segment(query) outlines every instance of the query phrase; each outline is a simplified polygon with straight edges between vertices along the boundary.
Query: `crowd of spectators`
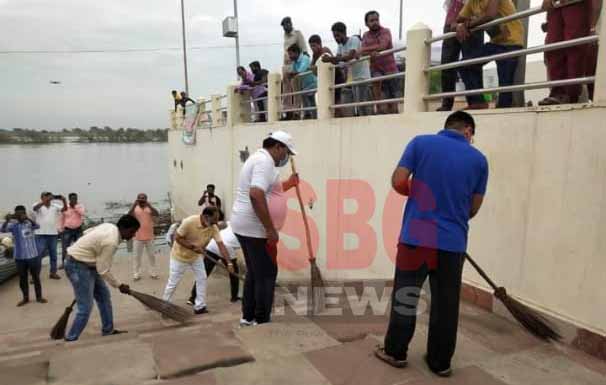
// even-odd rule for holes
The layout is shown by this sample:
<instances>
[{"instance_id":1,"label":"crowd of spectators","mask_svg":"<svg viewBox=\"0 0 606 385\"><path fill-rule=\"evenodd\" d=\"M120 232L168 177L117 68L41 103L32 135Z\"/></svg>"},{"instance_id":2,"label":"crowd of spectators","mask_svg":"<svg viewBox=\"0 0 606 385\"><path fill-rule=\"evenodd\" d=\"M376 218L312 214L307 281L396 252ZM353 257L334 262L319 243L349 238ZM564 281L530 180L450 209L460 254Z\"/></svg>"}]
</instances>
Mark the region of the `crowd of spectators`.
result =
<instances>
[{"instance_id":1,"label":"crowd of spectators","mask_svg":"<svg viewBox=\"0 0 606 385\"><path fill-rule=\"evenodd\" d=\"M404 90L403 76L369 82L364 81L401 72L403 63L399 65L394 54L391 31L380 23L380 14L375 10L365 13L364 20L367 29L362 36L349 34L345 23L338 21L331 25L331 33L337 45L336 52L325 46L317 33L306 40L302 32L294 28L291 17L285 17L280 21L284 32L283 45L281 120L312 119L316 117L317 64L319 60L333 64L335 84L359 82L351 85L335 89L335 105L359 104L355 106L338 107L334 111L336 117L358 116L398 113ZM446 14L443 32L456 35L442 41L441 64L489 56L523 49L526 44L526 32L520 19L499 24L490 28L477 30L477 27L496 19L513 15L518 12L513 0L444 0ZM602 0L543 0L542 8L547 12L547 21L542 27L546 34L546 44L588 36L596 33ZM549 51L544 54L548 80L562 80L594 75L597 63L597 43ZM237 70L241 83L236 92L249 92L253 104L255 121L267 121L267 72L257 60L249 64L249 69L239 66ZM466 90L483 89L483 67L487 62L441 71L441 92L455 92L457 80L461 78ZM552 88L548 97L538 102L540 106L578 102L582 88L581 84ZM500 87L515 85L520 60L523 56L496 60L498 83ZM466 95L467 109L485 109L491 107L484 94ZM496 108L514 107L512 92L500 92L496 102ZM443 98L438 111L450 111L454 104L454 97ZM186 94L173 92L176 106L191 101ZM593 84L587 86L589 99L593 99ZM393 103L359 103L391 99Z\"/></svg>"}]
</instances>

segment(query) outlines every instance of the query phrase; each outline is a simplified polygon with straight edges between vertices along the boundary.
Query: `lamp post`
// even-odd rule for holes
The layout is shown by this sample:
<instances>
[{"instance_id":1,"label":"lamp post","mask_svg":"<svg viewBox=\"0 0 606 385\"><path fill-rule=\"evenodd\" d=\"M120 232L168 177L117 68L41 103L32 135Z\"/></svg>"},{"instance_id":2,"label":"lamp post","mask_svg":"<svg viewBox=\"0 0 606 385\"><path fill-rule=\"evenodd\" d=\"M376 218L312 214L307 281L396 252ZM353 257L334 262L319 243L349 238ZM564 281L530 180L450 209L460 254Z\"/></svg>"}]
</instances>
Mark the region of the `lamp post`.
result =
<instances>
[{"instance_id":1,"label":"lamp post","mask_svg":"<svg viewBox=\"0 0 606 385\"><path fill-rule=\"evenodd\" d=\"M239 36L239 24L237 6L237 0L234 0L234 15L236 26L236 34L235 38L236 50L236 56L237 66L240 66L240 57Z\"/></svg>"},{"instance_id":2,"label":"lamp post","mask_svg":"<svg viewBox=\"0 0 606 385\"><path fill-rule=\"evenodd\" d=\"M184 69L185 87L185 91L189 96L188 68L187 64L186 43L185 21L184 10L184 0L181 0L181 6L182 28L182 35L183 49Z\"/></svg>"},{"instance_id":3,"label":"lamp post","mask_svg":"<svg viewBox=\"0 0 606 385\"><path fill-rule=\"evenodd\" d=\"M402 41L403 35L403 0L400 0L399 19L399 41Z\"/></svg>"}]
</instances>

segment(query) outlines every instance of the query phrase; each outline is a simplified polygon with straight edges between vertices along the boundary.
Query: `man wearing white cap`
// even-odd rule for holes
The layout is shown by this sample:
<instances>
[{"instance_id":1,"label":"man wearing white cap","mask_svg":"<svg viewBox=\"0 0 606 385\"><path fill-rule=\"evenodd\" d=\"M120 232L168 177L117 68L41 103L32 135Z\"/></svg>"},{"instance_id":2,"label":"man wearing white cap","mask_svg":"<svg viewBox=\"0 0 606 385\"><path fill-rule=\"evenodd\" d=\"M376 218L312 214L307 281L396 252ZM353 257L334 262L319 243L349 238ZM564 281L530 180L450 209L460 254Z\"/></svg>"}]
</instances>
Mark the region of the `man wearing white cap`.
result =
<instances>
[{"instance_id":1,"label":"man wearing white cap","mask_svg":"<svg viewBox=\"0 0 606 385\"><path fill-rule=\"evenodd\" d=\"M247 267L247 272L244 286L242 306L243 315L240 322L241 326L249 326L258 323L270 322L277 274L276 247L279 237L276 227L272 220L268 206L268 199L272 186L276 184L279 177L278 167L282 167L288 164L289 156L296 153L291 135L282 131L275 131L264 139L261 149L248 158L241 169L236 196L232 211L231 226L242 248ZM298 183L298 178L294 175L290 178Z\"/></svg>"}]
</instances>

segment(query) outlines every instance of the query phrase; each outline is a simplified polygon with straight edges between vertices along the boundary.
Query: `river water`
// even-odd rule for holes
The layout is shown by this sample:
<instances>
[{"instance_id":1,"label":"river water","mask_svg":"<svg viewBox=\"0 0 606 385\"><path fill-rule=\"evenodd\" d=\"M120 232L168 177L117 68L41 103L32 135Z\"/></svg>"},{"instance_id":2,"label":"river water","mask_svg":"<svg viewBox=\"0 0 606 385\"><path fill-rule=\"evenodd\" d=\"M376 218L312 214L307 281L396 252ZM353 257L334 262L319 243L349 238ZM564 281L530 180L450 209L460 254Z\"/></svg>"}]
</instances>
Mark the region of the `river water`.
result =
<instances>
[{"instance_id":1,"label":"river water","mask_svg":"<svg viewBox=\"0 0 606 385\"><path fill-rule=\"evenodd\" d=\"M111 217L126 212L139 192L145 192L153 204L159 209L168 209L168 160L166 143L125 144L96 144L62 143L39 145L0 145L0 214L11 212L16 205L22 204L29 208L38 201L41 192L46 191L67 196L71 192L78 192L80 201L85 207L89 218Z\"/></svg>"}]
</instances>

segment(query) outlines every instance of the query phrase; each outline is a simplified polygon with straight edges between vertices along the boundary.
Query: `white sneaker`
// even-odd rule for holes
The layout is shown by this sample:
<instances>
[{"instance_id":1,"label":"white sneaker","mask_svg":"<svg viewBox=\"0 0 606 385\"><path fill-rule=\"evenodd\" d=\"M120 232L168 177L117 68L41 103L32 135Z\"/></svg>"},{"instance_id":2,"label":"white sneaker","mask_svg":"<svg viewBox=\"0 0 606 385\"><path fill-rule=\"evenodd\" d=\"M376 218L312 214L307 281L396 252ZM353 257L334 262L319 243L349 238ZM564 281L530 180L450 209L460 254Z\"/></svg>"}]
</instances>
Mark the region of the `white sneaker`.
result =
<instances>
[{"instance_id":1,"label":"white sneaker","mask_svg":"<svg viewBox=\"0 0 606 385\"><path fill-rule=\"evenodd\" d=\"M135 282L140 280L142 278L138 275L134 275L133 277L133 281L135 281Z\"/></svg>"},{"instance_id":2,"label":"white sneaker","mask_svg":"<svg viewBox=\"0 0 606 385\"><path fill-rule=\"evenodd\" d=\"M243 327L256 326L257 324L257 322L253 320L254 321L248 321L244 319L241 319L240 322L240 327L243 328Z\"/></svg>"}]
</instances>

